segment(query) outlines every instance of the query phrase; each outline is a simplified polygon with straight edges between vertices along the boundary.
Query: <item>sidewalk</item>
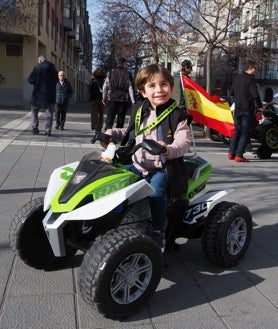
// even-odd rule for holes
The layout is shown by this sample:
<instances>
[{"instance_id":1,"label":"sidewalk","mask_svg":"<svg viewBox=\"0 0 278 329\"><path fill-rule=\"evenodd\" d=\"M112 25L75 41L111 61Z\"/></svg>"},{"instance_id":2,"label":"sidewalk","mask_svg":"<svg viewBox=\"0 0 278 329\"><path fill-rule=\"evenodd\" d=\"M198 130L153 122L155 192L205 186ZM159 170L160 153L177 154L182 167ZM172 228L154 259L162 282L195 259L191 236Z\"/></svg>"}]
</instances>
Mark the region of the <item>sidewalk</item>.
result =
<instances>
[{"instance_id":1,"label":"sidewalk","mask_svg":"<svg viewBox=\"0 0 278 329\"><path fill-rule=\"evenodd\" d=\"M254 230L250 247L245 257L236 267L225 269L212 265L203 254L200 240L179 240L181 246L179 251L165 254L163 276L156 292L148 304L137 314L121 322L103 318L96 310L84 303L80 295L78 285L79 268L82 260L81 255L77 255L67 267L54 271L40 271L27 266L19 258L14 256L9 245L9 225L17 210L30 200L44 195L49 177L54 168L80 159L85 154L94 150L101 151L99 143L91 144L90 116L84 104L75 104L70 107L64 131L53 131L53 136L31 135L30 114L23 110L0 109L0 246L0 329L123 329L204 329L276 329L278 325L278 223L277 215L278 153L268 160L259 160L250 154L246 156L252 160L247 165L226 160L227 146L221 143L215 143L203 138L196 138L196 151L213 165L211 180L206 189L219 189L234 188L235 192L229 195L228 200L248 205L253 216ZM44 119L43 113L40 117L40 130L43 131Z\"/></svg>"}]
</instances>

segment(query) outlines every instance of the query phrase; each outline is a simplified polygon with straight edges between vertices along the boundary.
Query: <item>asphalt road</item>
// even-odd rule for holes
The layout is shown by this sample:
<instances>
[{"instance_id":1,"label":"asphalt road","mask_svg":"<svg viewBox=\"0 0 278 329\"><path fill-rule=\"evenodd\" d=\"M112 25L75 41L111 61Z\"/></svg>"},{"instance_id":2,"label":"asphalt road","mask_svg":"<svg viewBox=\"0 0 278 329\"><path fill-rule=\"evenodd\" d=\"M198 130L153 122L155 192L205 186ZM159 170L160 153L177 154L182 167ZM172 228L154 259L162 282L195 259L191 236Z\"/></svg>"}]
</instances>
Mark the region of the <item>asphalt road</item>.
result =
<instances>
[{"instance_id":1,"label":"asphalt road","mask_svg":"<svg viewBox=\"0 0 278 329\"><path fill-rule=\"evenodd\" d=\"M106 319L90 306L84 303L80 295L78 285L79 268L83 257L78 254L67 267L53 271L36 270L24 264L19 258L15 257L9 245L9 226L17 210L27 202L39 196L43 196L50 175L54 168L77 160L94 149L101 151L100 144L91 145L90 140L91 133L88 103L71 105L64 131L53 131L53 137L31 134L29 113L19 109L0 109L0 226L0 329L108 329L112 328L149 329L202 329L274 329L278 328L278 257L277 176L278 154L274 154L271 159L263 160L257 159L254 154L246 153L251 163L238 163L227 160L227 146L203 138L199 130L195 128L196 142L196 152L210 162L213 167L211 178L207 186L207 190L234 188L234 192L226 196L228 200L246 205L252 213L254 225L251 244L244 258L237 266L227 269L220 268L210 263L203 254L199 240L180 240L181 247L179 251L165 254L163 276L156 292L147 305L135 315L122 322ZM43 131L44 116L41 115L40 131Z\"/></svg>"}]
</instances>

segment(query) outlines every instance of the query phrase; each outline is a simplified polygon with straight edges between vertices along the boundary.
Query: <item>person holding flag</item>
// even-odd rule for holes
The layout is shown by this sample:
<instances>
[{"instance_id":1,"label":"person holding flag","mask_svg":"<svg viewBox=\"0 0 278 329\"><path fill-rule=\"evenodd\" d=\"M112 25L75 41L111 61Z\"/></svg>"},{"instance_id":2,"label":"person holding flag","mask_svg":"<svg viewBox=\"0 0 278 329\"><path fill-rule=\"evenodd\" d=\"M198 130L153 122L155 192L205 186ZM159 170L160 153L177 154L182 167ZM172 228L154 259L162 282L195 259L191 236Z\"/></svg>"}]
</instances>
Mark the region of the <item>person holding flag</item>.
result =
<instances>
[{"instance_id":1,"label":"person holding flag","mask_svg":"<svg viewBox=\"0 0 278 329\"><path fill-rule=\"evenodd\" d=\"M192 71L192 65L191 61L186 59L181 64L181 72L182 74L187 76L190 80L190 75ZM186 110L186 102L183 89L182 81L181 80L180 87L181 89L180 94L179 107L182 108Z\"/></svg>"}]
</instances>

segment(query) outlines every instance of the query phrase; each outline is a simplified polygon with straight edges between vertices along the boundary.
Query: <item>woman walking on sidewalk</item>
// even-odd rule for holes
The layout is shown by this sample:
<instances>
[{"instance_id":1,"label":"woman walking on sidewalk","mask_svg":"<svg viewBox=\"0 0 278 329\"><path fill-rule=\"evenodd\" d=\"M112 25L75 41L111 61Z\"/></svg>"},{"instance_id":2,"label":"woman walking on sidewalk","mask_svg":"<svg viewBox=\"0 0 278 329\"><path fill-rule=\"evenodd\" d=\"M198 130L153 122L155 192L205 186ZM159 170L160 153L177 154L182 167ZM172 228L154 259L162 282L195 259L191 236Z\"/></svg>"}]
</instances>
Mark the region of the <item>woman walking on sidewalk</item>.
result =
<instances>
[{"instance_id":1,"label":"woman walking on sidewalk","mask_svg":"<svg viewBox=\"0 0 278 329\"><path fill-rule=\"evenodd\" d=\"M91 128L94 132L101 131L103 124L103 114L104 106L102 102L102 89L105 77L106 71L102 68L97 68L93 73L90 81L89 88L89 100L91 103L91 108L90 112L91 116Z\"/></svg>"}]
</instances>

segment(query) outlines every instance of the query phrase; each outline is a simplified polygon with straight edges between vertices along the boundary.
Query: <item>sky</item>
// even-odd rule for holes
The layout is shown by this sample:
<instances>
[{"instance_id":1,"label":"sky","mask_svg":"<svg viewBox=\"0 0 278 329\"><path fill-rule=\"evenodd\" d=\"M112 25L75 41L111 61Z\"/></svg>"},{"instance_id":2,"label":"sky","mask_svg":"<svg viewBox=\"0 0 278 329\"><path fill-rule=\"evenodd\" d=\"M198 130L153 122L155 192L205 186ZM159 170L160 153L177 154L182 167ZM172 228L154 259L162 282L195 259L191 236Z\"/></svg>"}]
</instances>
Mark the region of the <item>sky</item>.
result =
<instances>
[{"instance_id":1,"label":"sky","mask_svg":"<svg viewBox=\"0 0 278 329\"><path fill-rule=\"evenodd\" d=\"M98 24L98 22L97 17L101 9L101 1L97 0L87 0L87 9L89 13L90 23L92 29L92 33L93 33Z\"/></svg>"}]
</instances>

